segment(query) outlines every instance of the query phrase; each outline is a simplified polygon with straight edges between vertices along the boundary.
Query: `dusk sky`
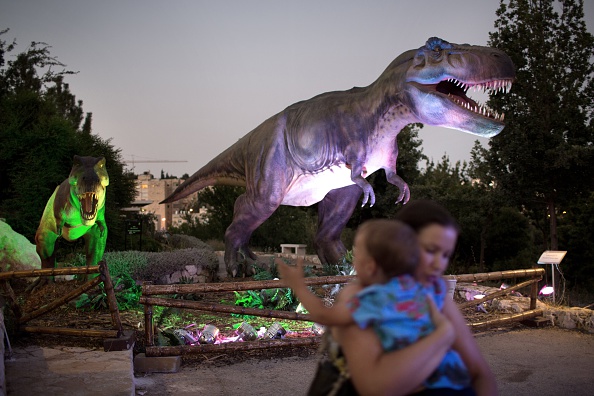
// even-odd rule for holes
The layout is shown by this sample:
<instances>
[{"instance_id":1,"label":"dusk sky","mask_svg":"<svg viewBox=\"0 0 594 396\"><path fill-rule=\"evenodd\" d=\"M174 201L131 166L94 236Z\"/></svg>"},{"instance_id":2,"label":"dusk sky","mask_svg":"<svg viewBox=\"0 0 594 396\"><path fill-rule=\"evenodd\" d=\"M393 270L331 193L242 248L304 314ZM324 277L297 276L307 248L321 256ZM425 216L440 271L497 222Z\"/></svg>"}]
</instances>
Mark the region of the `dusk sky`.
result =
<instances>
[{"instance_id":1,"label":"dusk sky","mask_svg":"<svg viewBox=\"0 0 594 396\"><path fill-rule=\"evenodd\" d=\"M493 31L499 0L335 1L221 1L35 0L0 0L0 30L10 28L0 39L9 42L16 38L18 45L12 55L26 50L31 41L41 41L51 46L51 54L77 74L65 77L72 91L83 104L84 111L93 113L93 132L120 149L124 160L136 160L134 173L151 171L157 178L162 170L172 175L191 174L265 120L293 103L328 91L343 90L371 84L396 56L407 50L421 47L429 37L437 36L451 42L486 45L489 31ZM438 162L445 153L452 161L467 160L475 139L484 144L489 140L454 130L426 126L420 133L424 153ZM588 31L594 32L594 0L585 0L584 10ZM188 161L181 163L143 163L147 160Z\"/></svg>"}]
</instances>

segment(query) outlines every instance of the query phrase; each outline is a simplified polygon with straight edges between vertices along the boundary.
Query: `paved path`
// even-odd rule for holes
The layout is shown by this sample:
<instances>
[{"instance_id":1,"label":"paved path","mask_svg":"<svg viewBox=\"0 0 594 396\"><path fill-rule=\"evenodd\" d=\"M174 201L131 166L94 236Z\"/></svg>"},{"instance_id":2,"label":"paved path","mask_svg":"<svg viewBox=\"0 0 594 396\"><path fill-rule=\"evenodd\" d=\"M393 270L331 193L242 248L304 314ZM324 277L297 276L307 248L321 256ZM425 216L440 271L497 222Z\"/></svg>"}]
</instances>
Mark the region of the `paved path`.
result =
<instances>
[{"instance_id":1,"label":"paved path","mask_svg":"<svg viewBox=\"0 0 594 396\"><path fill-rule=\"evenodd\" d=\"M132 361L132 350L109 352L105 352L101 349L91 350L86 348L68 347L41 347L32 345L27 347L13 349L13 358L5 361L6 385L6 396L33 396L37 395L52 396L85 396L89 395L130 396L134 395L135 391Z\"/></svg>"},{"instance_id":2,"label":"paved path","mask_svg":"<svg viewBox=\"0 0 594 396\"><path fill-rule=\"evenodd\" d=\"M501 396L511 395L516 396L543 396L552 395L585 396L594 394L594 335L581 333L577 331L554 328L545 328L541 329L528 329L495 334L478 334L476 338L498 381Z\"/></svg>"},{"instance_id":3,"label":"paved path","mask_svg":"<svg viewBox=\"0 0 594 396\"><path fill-rule=\"evenodd\" d=\"M551 395L588 396L593 394L594 382L594 335L554 328L543 328L496 332L477 333L476 339L496 375L501 396L546 396ZM201 395L213 396L276 395L304 395L314 373L317 357L289 357L284 359L256 360L220 367L204 364L198 367L182 367L180 372L173 374L156 374L136 377L136 395L174 395L178 396Z\"/></svg>"}]
</instances>

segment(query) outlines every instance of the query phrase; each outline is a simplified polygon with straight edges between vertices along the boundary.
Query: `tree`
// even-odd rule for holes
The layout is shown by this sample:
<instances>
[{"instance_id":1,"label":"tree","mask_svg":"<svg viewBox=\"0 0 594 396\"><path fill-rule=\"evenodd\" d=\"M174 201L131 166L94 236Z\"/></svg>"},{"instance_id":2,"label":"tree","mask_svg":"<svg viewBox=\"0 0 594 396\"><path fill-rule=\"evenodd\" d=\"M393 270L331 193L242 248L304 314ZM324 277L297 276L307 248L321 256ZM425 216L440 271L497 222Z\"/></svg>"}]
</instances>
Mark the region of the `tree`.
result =
<instances>
[{"instance_id":1,"label":"tree","mask_svg":"<svg viewBox=\"0 0 594 396\"><path fill-rule=\"evenodd\" d=\"M491 97L490 105L500 112L505 112L507 125L503 133L491 139L488 161L497 186L515 207L530 219L530 224L540 231L541 249L559 250L559 241L567 239L558 236L558 217L570 206L589 197L594 187L594 127L592 118L594 109L594 37L586 30L583 11L583 0L529 0L501 1L498 10L494 33L490 33L490 45L503 50L511 57L517 68L517 80L509 95Z\"/></svg>"},{"instance_id":2,"label":"tree","mask_svg":"<svg viewBox=\"0 0 594 396\"><path fill-rule=\"evenodd\" d=\"M193 210L197 212L202 207L207 209L205 220L200 222L202 226L201 236L195 235L201 239L214 239L223 240L226 229L231 223L233 219L233 211L235 202L239 195L243 194L245 189L241 187L227 186L216 186L202 190L198 193L197 206Z\"/></svg>"},{"instance_id":3,"label":"tree","mask_svg":"<svg viewBox=\"0 0 594 396\"><path fill-rule=\"evenodd\" d=\"M467 164L458 162L452 166L448 157L444 155L440 162L436 164L432 161L427 161L425 169L411 190L411 195L416 199L430 199L438 202L448 209L457 220L461 227L462 231L459 237L455 256L451 262L449 270L453 273L460 273L472 271L475 266L481 267L483 263L482 258L478 254L481 243L480 237L483 220L483 213L480 206L480 196L473 187L467 171Z\"/></svg>"},{"instance_id":4,"label":"tree","mask_svg":"<svg viewBox=\"0 0 594 396\"><path fill-rule=\"evenodd\" d=\"M560 243L568 253L562 262L562 266L566 279L574 285L579 285L585 290L591 292L594 288L594 242L594 199L594 192L588 196L577 200L568 205L567 210L560 214L559 223L560 233Z\"/></svg>"},{"instance_id":5,"label":"tree","mask_svg":"<svg viewBox=\"0 0 594 396\"><path fill-rule=\"evenodd\" d=\"M501 1L498 10L494 33L490 33L490 45L503 50L511 57L517 68L517 79L510 94L501 97L491 96L490 106L506 113L506 127L503 133L491 139L488 161L498 187L502 189L511 202L530 216L534 225L541 226L548 223L548 230L542 227L546 247L554 250L558 249L557 218L561 207L576 198L589 195L594 185L594 127L592 120L594 105L594 65L592 61L594 50L594 37L586 31L583 12L583 0L529 0ZM561 14L555 11L556 6L561 9Z\"/></svg>"},{"instance_id":6,"label":"tree","mask_svg":"<svg viewBox=\"0 0 594 396\"><path fill-rule=\"evenodd\" d=\"M46 203L56 187L69 175L74 155L105 156L111 183L107 190L106 213L109 231L108 248L115 249L124 239L124 227L120 215L120 209L129 205L135 194L134 182L125 172L119 151L91 131L91 113L84 114L81 101L76 100L64 78L73 72L65 70L57 72L53 69L66 67L49 53L50 47L43 43L34 43L24 52L17 54L12 61L5 58L16 46L16 41L9 45L0 39L0 217L5 218L15 230L32 240ZM4 34L9 30L2 30L0 35Z\"/></svg>"}]
</instances>

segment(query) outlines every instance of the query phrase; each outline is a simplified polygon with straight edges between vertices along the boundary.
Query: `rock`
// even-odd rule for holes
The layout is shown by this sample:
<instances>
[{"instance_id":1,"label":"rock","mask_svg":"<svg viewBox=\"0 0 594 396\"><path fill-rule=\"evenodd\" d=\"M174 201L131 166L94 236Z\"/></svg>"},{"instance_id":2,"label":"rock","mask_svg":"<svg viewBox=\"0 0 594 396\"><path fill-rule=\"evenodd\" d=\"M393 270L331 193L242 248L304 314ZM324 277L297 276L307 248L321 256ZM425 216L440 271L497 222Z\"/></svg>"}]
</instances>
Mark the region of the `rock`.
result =
<instances>
[{"instance_id":1,"label":"rock","mask_svg":"<svg viewBox=\"0 0 594 396\"><path fill-rule=\"evenodd\" d=\"M535 308L543 310L543 316L551 321L552 325L565 329L572 329L584 331L590 333L594 333L594 311L590 309L575 307L562 307L549 305L537 299ZM489 308L495 311L512 314L528 311L530 306L530 298L509 295L491 300ZM498 288L462 283L457 283L456 293L467 300L477 294L483 294L487 295L500 290Z\"/></svg>"},{"instance_id":2,"label":"rock","mask_svg":"<svg viewBox=\"0 0 594 396\"><path fill-rule=\"evenodd\" d=\"M544 310L544 316L549 319L550 319L553 324L561 328L568 329L576 329L590 333L594 333L594 311L590 309L575 307L567 308L569 307L549 307Z\"/></svg>"},{"instance_id":3,"label":"rock","mask_svg":"<svg viewBox=\"0 0 594 396\"><path fill-rule=\"evenodd\" d=\"M36 248L34 244L30 243L24 236L14 231L7 223L0 221L0 271L16 271L36 269L41 269L41 261L39 256L36 252Z\"/></svg>"},{"instance_id":4,"label":"rock","mask_svg":"<svg viewBox=\"0 0 594 396\"><path fill-rule=\"evenodd\" d=\"M503 298L496 298L492 301L491 306L494 309L501 312L512 313L518 313L530 310L530 297L525 297L507 296ZM546 309L547 305L537 299L536 304L536 309Z\"/></svg>"},{"instance_id":5,"label":"rock","mask_svg":"<svg viewBox=\"0 0 594 396\"><path fill-rule=\"evenodd\" d=\"M218 279L219 264L219 260L213 249L205 249L191 248L189 249L181 249L168 252L154 252L147 254L147 266L137 275L140 279L153 281L159 284L186 283L202 283L206 281L212 282Z\"/></svg>"},{"instance_id":6,"label":"rock","mask_svg":"<svg viewBox=\"0 0 594 396\"><path fill-rule=\"evenodd\" d=\"M170 274L162 277L161 282L164 284L187 283L204 283L207 277L203 275L203 268L195 265L187 265L184 270L177 271Z\"/></svg>"},{"instance_id":7,"label":"rock","mask_svg":"<svg viewBox=\"0 0 594 396\"><path fill-rule=\"evenodd\" d=\"M186 265L185 267L185 271L189 276L193 276L197 274L198 269L196 265Z\"/></svg>"}]
</instances>

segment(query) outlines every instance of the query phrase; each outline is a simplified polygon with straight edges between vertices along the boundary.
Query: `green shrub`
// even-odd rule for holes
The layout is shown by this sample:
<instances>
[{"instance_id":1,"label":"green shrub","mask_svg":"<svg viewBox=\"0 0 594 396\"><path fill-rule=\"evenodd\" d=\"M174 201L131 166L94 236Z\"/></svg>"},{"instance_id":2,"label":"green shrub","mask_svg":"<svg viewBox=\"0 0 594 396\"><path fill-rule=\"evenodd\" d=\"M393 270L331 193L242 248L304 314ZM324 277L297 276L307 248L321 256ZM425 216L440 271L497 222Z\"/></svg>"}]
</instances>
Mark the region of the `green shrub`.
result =
<instances>
[{"instance_id":1,"label":"green shrub","mask_svg":"<svg viewBox=\"0 0 594 396\"><path fill-rule=\"evenodd\" d=\"M296 309L298 302L293 294L291 289L287 288L276 288L272 289L263 289L259 292L253 290L249 290L242 292L235 291L235 305L250 308L268 309L292 311ZM231 314L232 317L238 317L245 320L254 318L251 315Z\"/></svg>"},{"instance_id":2,"label":"green shrub","mask_svg":"<svg viewBox=\"0 0 594 396\"><path fill-rule=\"evenodd\" d=\"M212 248L195 238L190 237L194 239L180 238L201 247L176 250L169 252L144 252L136 251L106 252L104 256L114 287L115 294L119 309L123 310L138 307L141 289L139 285L141 281L150 281L156 284L160 283L162 277L178 271L184 270L186 266L193 265L200 267L207 273L215 276L218 272L219 260ZM108 307L106 294L102 282L99 288L94 291L83 294L76 302L77 308L86 309L100 309ZM84 255L78 254L72 259L71 266L86 266ZM192 296L182 296L187 299Z\"/></svg>"},{"instance_id":3,"label":"green shrub","mask_svg":"<svg viewBox=\"0 0 594 396\"><path fill-rule=\"evenodd\" d=\"M122 276L129 276L136 279L133 274L141 272L147 267L147 253L138 251L121 251L119 252L106 252L103 258L107 264L110 275L110 277L114 278ZM71 263L71 266L86 266L85 256L82 254L77 254Z\"/></svg>"},{"instance_id":4,"label":"green shrub","mask_svg":"<svg viewBox=\"0 0 594 396\"><path fill-rule=\"evenodd\" d=\"M212 249L202 249L192 248L188 249L175 250L170 252L147 253L147 266L139 271L131 274L134 279L154 282L159 283L161 278L177 271L184 270L187 265L195 265L202 268L208 272L216 274L218 272L219 262L218 258Z\"/></svg>"},{"instance_id":5,"label":"green shrub","mask_svg":"<svg viewBox=\"0 0 594 396\"><path fill-rule=\"evenodd\" d=\"M210 245L193 236L180 234L174 234L167 237L167 242L171 248L176 249L185 249L194 248L206 250L214 250Z\"/></svg>"}]
</instances>

